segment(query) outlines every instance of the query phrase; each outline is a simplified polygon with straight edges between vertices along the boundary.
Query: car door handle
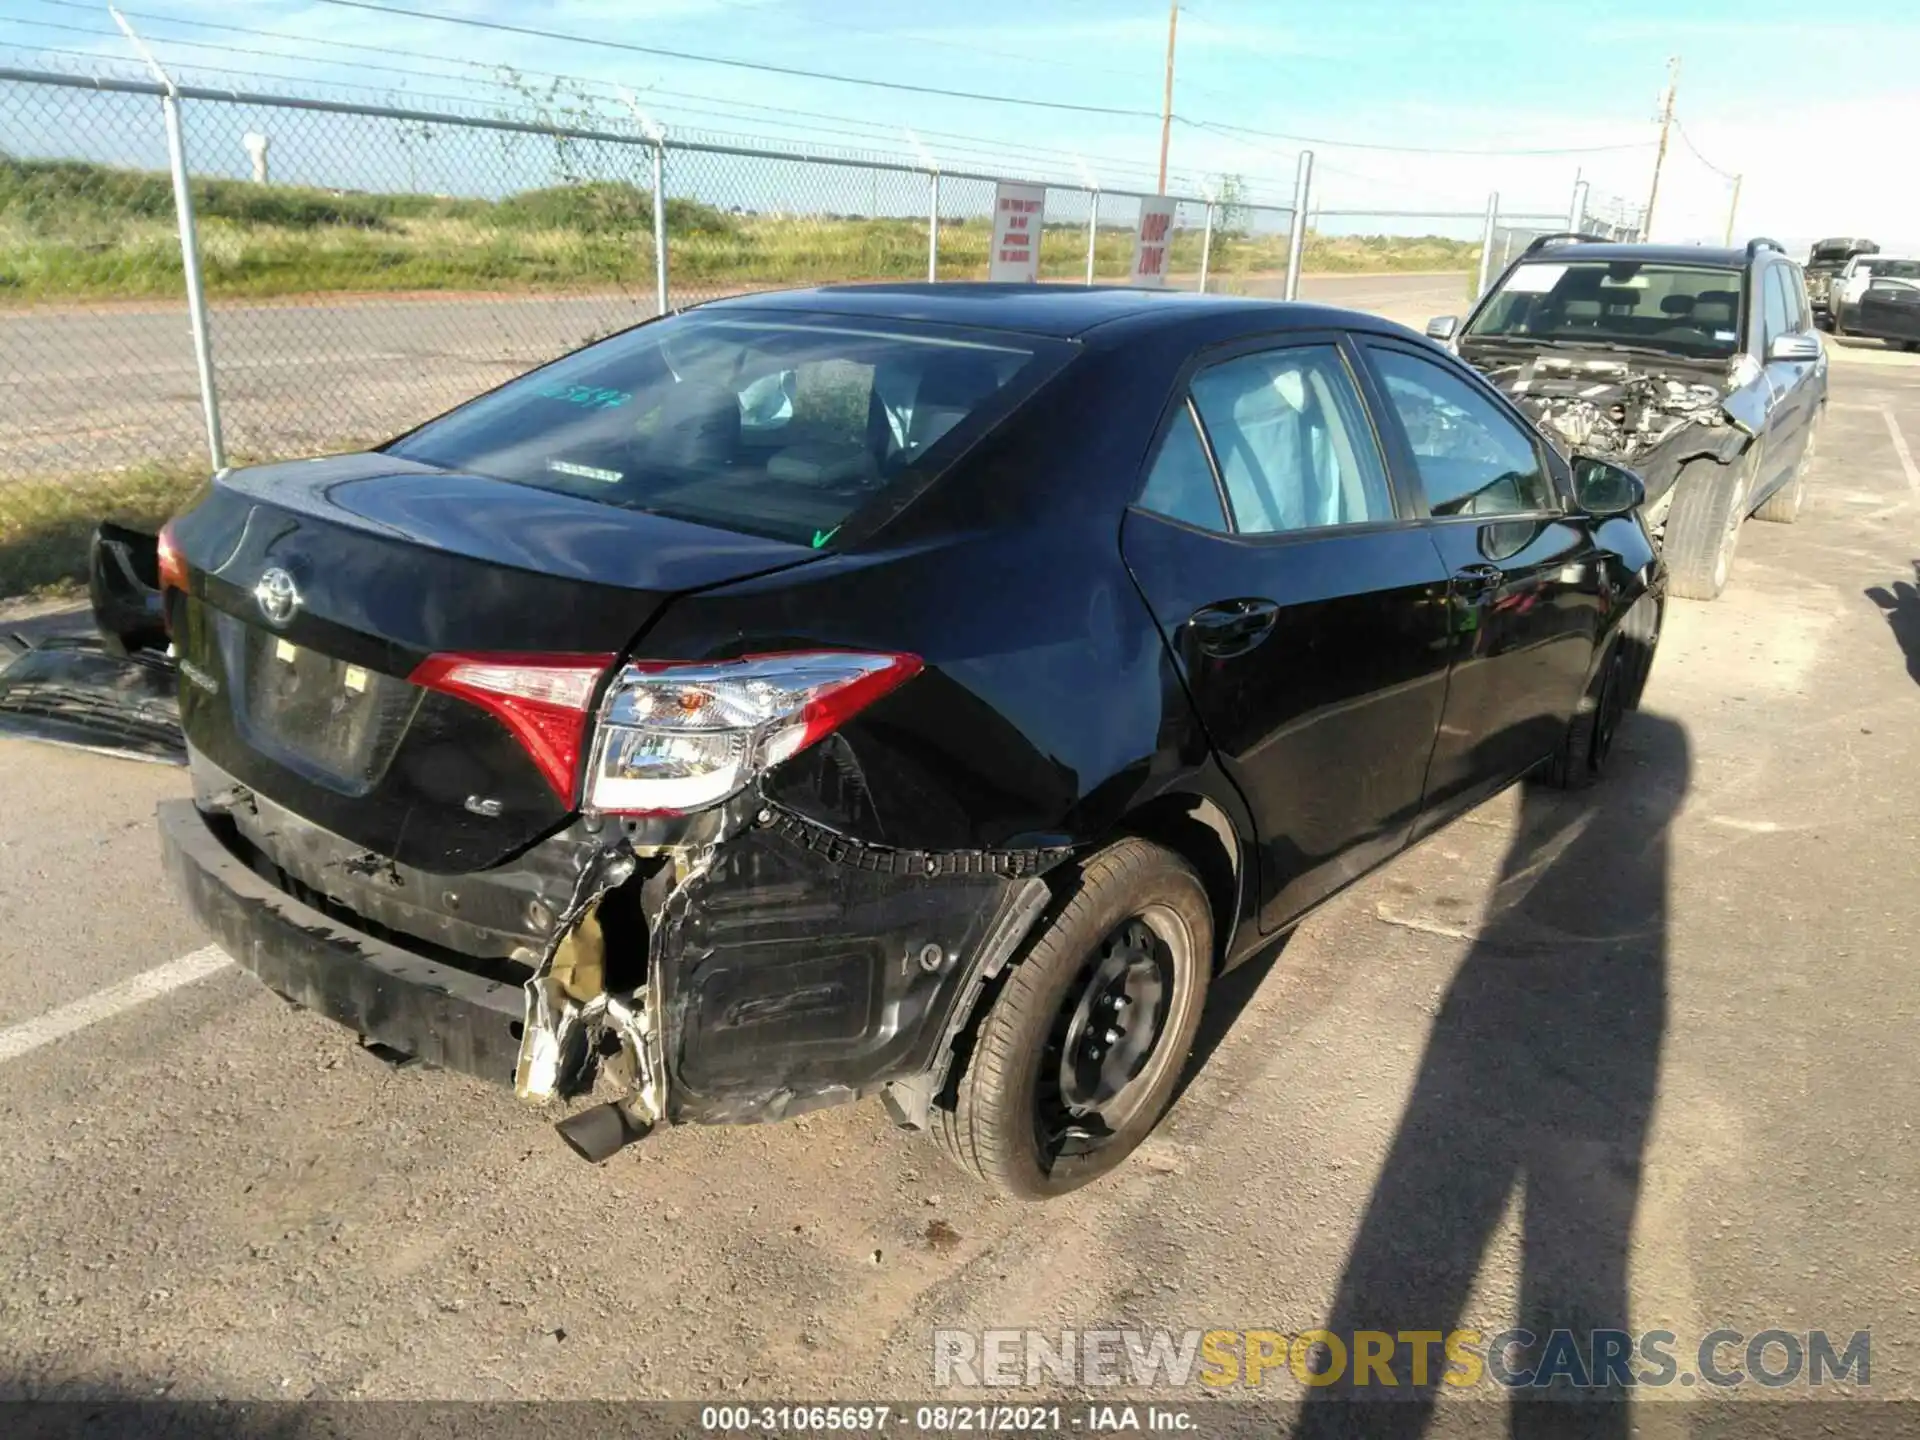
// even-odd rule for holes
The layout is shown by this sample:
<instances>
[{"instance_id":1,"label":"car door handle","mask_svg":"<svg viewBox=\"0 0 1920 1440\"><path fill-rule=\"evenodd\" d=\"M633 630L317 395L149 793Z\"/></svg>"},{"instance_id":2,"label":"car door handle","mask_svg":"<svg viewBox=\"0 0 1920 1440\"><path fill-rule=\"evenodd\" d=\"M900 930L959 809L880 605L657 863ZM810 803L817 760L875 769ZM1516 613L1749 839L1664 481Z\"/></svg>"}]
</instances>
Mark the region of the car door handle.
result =
<instances>
[{"instance_id":1,"label":"car door handle","mask_svg":"<svg viewBox=\"0 0 1920 1440\"><path fill-rule=\"evenodd\" d=\"M1264 640L1276 623L1280 607L1276 602L1261 598L1243 598L1210 604L1194 612L1188 623L1197 644L1202 651L1217 658L1230 658L1247 652Z\"/></svg>"},{"instance_id":2,"label":"car door handle","mask_svg":"<svg viewBox=\"0 0 1920 1440\"><path fill-rule=\"evenodd\" d=\"M1476 563L1463 566L1455 571L1452 578L1456 591L1464 596L1477 597L1496 587L1504 581L1505 573L1499 566L1486 563Z\"/></svg>"}]
</instances>

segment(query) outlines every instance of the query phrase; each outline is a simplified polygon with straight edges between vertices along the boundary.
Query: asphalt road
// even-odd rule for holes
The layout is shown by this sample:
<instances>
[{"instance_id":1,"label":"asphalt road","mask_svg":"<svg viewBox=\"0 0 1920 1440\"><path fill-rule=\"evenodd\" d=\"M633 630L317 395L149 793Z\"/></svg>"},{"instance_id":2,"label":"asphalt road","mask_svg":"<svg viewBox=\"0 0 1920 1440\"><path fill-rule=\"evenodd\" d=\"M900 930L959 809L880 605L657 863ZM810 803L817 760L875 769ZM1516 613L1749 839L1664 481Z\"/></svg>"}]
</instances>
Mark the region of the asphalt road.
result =
<instances>
[{"instance_id":1,"label":"asphalt road","mask_svg":"<svg viewBox=\"0 0 1920 1440\"><path fill-rule=\"evenodd\" d=\"M1119 1175L1045 1208L993 1200L867 1103L768 1128L665 1131L593 1171L509 1096L446 1073L395 1072L210 956L162 882L149 826L153 801L185 790L179 773L0 740L0 1308L0 1396L78 1392L187 1398L896 1397L929 1393L933 1327L1060 1327L1506 1329L1511 1323L1674 1330L1686 1373L1706 1332L1872 1328L1872 1392L1920 1399L1920 1286L1911 1204L1920 1187L1920 977L1912 963L1920 818L1919 359L1850 346L1837 352L1832 406L1799 525L1746 525L1730 591L1715 604L1675 602L1644 710L1624 728L1611 777L1587 797L1509 793L1468 816L1328 904L1272 956L1220 986L1189 1086L1158 1133ZM1442 1424L1477 1434L1495 1423L1481 1405L1451 1404ZM1284 1374L1261 1393L1296 1395Z\"/></svg>"},{"instance_id":2,"label":"asphalt road","mask_svg":"<svg viewBox=\"0 0 1920 1440\"><path fill-rule=\"evenodd\" d=\"M320 304L278 303L214 306L209 329L228 449L235 456L283 456L344 447L390 437L512 376L596 337L645 319L653 312L651 293L624 296L435 298L368 297ZM162 457L194 462L206 449L189 325L183 308L95 307L0 313L0 478L93 472ZM1422 321L1428 313L1464 308L1464 276L1305 276L1303 296L1366 309L1388 307ZM1279 281L1251 281L1248 290L1279 294Z\"/></svg>"}]
</instances>

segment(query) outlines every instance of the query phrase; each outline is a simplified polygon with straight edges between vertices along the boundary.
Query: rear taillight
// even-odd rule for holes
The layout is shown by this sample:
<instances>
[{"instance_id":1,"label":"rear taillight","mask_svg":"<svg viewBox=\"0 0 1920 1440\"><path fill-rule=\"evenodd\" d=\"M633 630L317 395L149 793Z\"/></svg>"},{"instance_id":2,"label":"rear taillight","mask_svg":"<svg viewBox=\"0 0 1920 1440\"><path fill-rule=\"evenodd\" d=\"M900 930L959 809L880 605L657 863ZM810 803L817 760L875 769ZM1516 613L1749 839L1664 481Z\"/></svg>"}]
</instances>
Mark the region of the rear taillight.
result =
<instances>
[{"instance_id":1,"label":"rear taillight","mask_svg":"<svg viewBox=\"0 0 1920 1440\"><path fill-rule=\"evenodd\" d=\"M625 814L677 814L700 809L728 798L770 768L830 734L850 717L921 671L922 661L911 655L822 651L753 657L712 664L630 664L616 675L603 698L588 769L585 803L590 809Z\"/></svg>"},{"instance_id":2,"label":"rear taillight","mask_svg":"<svg viewBox=\"0 0 1920 1440\"><path fill-rule=\"evenodd\" d=\"M575 782L596 686L617 657L610 655L455 654L434 655L421 663L409 677L413 684L459 697L482 708L499 720L526 750L556 794L570 806L574 803Z\"/></svg>"}]
</instances>

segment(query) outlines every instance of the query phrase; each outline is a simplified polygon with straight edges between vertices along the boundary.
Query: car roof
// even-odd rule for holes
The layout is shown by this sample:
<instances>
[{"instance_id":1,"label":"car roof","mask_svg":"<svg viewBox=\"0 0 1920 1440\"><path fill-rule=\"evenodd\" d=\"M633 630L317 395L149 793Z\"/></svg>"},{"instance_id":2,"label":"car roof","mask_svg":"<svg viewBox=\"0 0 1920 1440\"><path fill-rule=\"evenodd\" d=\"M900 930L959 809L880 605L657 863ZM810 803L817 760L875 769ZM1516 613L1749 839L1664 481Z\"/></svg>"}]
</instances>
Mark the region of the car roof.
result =
<instances>
[{"instance_id":1,"label":"car roof","mask_svg":"<svg viewBox=\"0 0 1920 1440\"><path fill-rule=\"evenodd\" d=\"M1573 242L1553 245L1525 257L1528 261L1632 261L1644 263L1691 265L1700 267L1744 269L1749 261L1745 248L1670 244L1626 243L1585 243Z\"/></svg>"},{"instance_id":2,"label":"car roof","mask_svg":"<svg viewBox=\"0 0 1920 1440\"><path fill-rule=\"evenodd\" d=\"M1134 337L1143 332L1202 331L1214 337L1288 330L1360 328L1392 333L1414 333L1379 317L1329 306L1246 297L1069 284L1003 284L962 282L837 285L730 297L700 308L763 309L905 320L1014 331L1066 339Z\"/></svg>"}]
</instances>

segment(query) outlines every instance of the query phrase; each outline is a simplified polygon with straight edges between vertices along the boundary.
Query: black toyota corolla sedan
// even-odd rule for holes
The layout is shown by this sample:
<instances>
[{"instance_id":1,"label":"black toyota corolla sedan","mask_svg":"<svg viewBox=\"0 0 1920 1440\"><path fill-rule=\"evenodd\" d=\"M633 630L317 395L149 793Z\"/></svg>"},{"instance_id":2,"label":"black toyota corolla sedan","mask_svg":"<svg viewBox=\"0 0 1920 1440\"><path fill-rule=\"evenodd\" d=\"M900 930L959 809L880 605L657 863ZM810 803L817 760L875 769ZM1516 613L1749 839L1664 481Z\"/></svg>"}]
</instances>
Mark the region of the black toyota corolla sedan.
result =
<instances>
[{"instance_id":1,"label":"black toyota corolla sedan","mask_svg":"<svg viewBox=\"0 0 1920 1440\"><path fill-rule=\"evenodd\" d=\"M561 1133L593 1160L662 1122L769 1120L878 1092L901 1126L935 1132L965 1168L1018 1196L1063 1193L1112 1167L1152 1129L1178 1083L1213 976L1269 944L1317 903L1459 812L1523 776L1578 786L1598 776L1620 715L1637 702L1659 631L1663 581L1627 471L1557 454L1473 370L1396 324L1316 306L1103 289L948 285L834 288L729 300L628 330L522 377L375 451L224 472L159 537L158 564L195 794L159 813L170 872L218 942L273 990L344 1024L374 1047L513 1085L524 1099L572 1103Z\"/></svg>"}]
</instances>

